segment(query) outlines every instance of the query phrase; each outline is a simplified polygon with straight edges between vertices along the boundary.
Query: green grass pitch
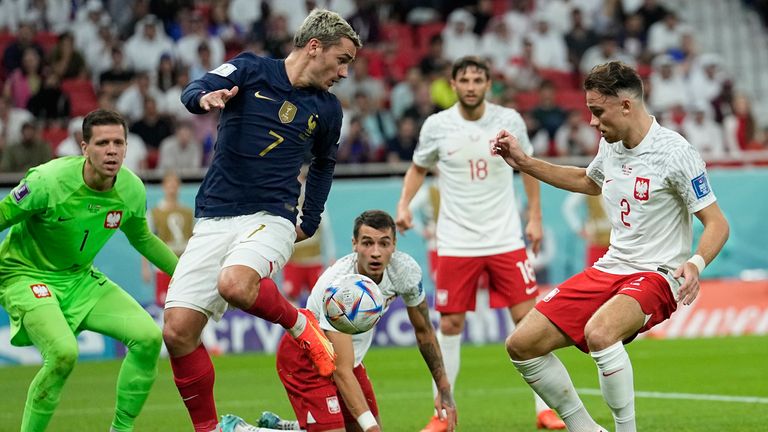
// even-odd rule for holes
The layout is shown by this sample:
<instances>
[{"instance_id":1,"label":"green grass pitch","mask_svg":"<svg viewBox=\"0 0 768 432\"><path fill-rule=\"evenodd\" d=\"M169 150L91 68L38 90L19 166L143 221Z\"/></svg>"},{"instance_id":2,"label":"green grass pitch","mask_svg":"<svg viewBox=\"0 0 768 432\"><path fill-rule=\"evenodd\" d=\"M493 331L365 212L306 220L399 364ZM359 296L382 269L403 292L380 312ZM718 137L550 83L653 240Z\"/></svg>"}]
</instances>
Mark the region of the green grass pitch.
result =
<instances>
[{"instance_id":1,"label":"green grass pitch","mask_svg":"<svg viewBox=\"0 0 768 432\"><path fill-rule=\"evenodd\" d=\"M692 340L639 340L628 346L635 373L636 405L639 431L686 431L707 432L768 431L768 337L741 337ZM459 410L459 429L463 431L535 431L532 394L510 363L502 345L475 346L465 345L462 349L462 364L455 394ZM366 364L378 398L384 431L409 432L420 430L432 413L431 390L428 372L416 348L371 349ZM214 358L216 369L216 394L219 414L235 413L253 422L263 409L274 411L286 418L294 416L275 371L273 355L233 355ZM108 431L114 402L114 388L119 362L81 362L76 368L63 392L61 404L48 431ZM164 358L160 364L160 374L136 427L136 431L190 431L191 425L173 382L168 361ZM612 418L600 395L594 362L587 356L573 348L558 351L588 409L598 422L613 430ZM0 431L18 431L27 387L37 369L33 367L0 367L0 392L3 408L0 412Z\"/></svg>"}]
</instances>

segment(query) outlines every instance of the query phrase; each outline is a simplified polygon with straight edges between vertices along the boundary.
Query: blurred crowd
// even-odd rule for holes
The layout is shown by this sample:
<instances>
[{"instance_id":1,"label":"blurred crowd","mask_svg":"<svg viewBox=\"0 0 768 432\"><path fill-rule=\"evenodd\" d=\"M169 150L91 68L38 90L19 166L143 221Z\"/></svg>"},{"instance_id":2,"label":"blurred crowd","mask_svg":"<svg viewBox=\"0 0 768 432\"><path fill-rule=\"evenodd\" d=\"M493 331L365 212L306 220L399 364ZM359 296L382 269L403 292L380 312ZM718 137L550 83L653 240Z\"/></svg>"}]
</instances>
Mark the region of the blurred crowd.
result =
<instances>
[{"instance_id":1,"label":"blurred crowd","mask_svg":"<svg viewBox=\"0 0 768 432\"><path fill-rule=\"evenodd\" d=\"M154 169L196 173L210 161L216 137L217 113L192 117L178 99L184 86L243 50L283 59L292 48L292 34L312 7L328 8L345 16L365 42L350 70L350 77L333 87L345 111L338 162L351 164L410 161L422 124L428 115L451 106L456 100L450 85L451 61L468 54L485 56L492 66L494 82L488 100L517 109L524 117L537 154L544 157L594 155L599 136L590 126L580 79L595 65L613 59L635 65L645 81L648 107L661 123L680 132L711 160L768 148L768 125L760 124L751 107L756 101L739 91L720 55L699 51L695 32L677 13L658 0L481 0L477 1L359 0L5 0L0 3L0 89L0 172L20 172L52 158L79 153L81 116L97 107L116 109L130 120L128 167L137 170ZM766 1L754 0L743 2L765 15Z\"/></svg>"}]
</instances>

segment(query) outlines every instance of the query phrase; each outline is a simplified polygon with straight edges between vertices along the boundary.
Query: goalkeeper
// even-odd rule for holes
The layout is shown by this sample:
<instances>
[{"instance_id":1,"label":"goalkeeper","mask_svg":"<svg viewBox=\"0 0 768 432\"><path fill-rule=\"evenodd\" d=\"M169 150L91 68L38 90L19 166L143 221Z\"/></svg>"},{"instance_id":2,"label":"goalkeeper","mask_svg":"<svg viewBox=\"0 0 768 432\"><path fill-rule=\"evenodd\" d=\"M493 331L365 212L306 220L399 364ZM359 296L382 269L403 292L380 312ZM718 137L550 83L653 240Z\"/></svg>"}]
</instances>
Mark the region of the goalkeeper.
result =
<instances>
[{"instance_id":1,"label":"goalkeeper","mask_svg":"<svg viewBox=\"0 0 768 432\"><path fill-rule=\"evenodd\" d=\"M0 304L10 316L12 344L16 346L35 345L42 353L43 365L29 387L21 427L21 432L45 430L59 402L62 389L75 364L78 354L76 335L86 329L120 340L129 349L118 375L116 408L110 431L131 431L157 375L157 364L162 342L161 332L147 312L130 296L92 265L95 256L119 228L125 233L132 246L159 268L171 275L177 262L175 254L159 239L149 231L145 217L146 193L142 181L126 168L121 168L126 152L127 125L118 113L97 109L84 118L82 150L84 155L57 159L29 170L19 185L0 202L0 232L11 227L0 248Z\"/></svg>"}]
</instances>

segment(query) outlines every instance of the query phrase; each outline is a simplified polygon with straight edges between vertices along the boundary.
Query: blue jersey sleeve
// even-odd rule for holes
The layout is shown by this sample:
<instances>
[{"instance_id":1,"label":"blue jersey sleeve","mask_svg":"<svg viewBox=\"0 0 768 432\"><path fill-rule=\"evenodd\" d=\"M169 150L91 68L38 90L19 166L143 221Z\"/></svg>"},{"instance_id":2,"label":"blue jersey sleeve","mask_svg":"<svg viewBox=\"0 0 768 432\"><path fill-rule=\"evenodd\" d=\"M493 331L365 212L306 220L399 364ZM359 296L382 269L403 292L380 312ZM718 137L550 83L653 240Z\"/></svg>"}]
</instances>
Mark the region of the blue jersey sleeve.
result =
<instances>
[{"instance_id":1,"label":"blue jersey sleeve","mask_svg":"<svg viewBox=\"0 0 768 432\"><path fill-rule=\"evenodd\" d=\"M255 55L248 53L243 53L214 69L208 72L202 77L189 83L182 93L181 100L189 112L196 114L205 114L207 111L200 107L200 100L203 95L210 92L225 89L230 89L235 86L239 86L242 91L243 86L252 70L259 67Z\"/></svg>"},{"instance_id":2,"label":"blue jersey sleeve","mask_svg":"<svg viewBox=\"0 0 768 432\"><path fill-rule=\"evenodd\" d=\"M339 101L333 97L333 104L328 104L329 108L328 113L322 113L319 119L327 121L321 122L317 138L312 148L312 160L310 165L306 184L305 199L302 209L302 216L301 229L307 236L312 236L318 228L321 220L321 215L330 190L336 162L336 155L338 150L342 117L342 110Z\"/></svg>"}]
</instances>

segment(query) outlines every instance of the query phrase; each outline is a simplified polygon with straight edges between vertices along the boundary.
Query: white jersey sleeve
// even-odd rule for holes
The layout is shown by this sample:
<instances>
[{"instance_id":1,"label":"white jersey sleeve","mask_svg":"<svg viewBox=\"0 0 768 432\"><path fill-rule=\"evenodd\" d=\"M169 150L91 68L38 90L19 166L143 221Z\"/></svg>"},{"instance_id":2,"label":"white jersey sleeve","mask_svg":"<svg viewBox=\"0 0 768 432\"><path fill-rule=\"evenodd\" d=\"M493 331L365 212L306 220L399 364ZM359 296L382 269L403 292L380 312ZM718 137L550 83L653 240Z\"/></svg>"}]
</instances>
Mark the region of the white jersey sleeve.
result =
<instances>
[{"instance_id":1,"label":"white jersey sleeve","mask_svg":"<svg viewBox=\"0 0 768 432\"><path fill-rule=\"evenodd\" d=\"M715 202L716 198L710 187L704 162L699 154L691 144L680 148L676 155L671 156L668 168L668 172L665 176L673 189L677 191L689 212L693 214Z\"/></svg>"},{"instance_id":2,"label":"white jersey sleeve","mask_svg":"<svg viewBox=\"0 0 768 432\"><path fill-rule=\"evenodd\" d=\"M433 168L439 162L439 142L445 138L444 129L440 127L440 122L437 114L433 114L426 119L421 128L418 142L413 154L413 163L421 167L428 168Z\"/></svg>"},{"instance_id":3,"label":"white jersey sleeve","mask_svg":"<svg viewBox=\"0 0 768 432\"><path fill-rule=\"evenodd\" d=\"M598 148L598 153L592 161L587 168L587 176L593 180L597 185L602 186L605 178L605 173L603 165L608 144L605 140L601 138Z\"/></svg>"}]
</instances>

